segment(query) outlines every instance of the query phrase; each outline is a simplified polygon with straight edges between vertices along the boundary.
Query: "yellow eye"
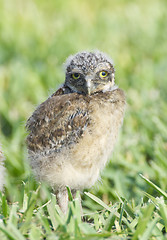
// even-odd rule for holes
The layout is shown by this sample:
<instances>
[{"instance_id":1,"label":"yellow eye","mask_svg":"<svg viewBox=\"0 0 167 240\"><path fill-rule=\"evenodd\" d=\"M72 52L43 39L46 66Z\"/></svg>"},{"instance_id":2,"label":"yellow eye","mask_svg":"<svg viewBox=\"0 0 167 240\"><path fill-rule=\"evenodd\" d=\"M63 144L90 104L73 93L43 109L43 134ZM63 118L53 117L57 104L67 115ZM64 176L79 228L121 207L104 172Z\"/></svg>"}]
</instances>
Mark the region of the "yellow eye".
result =
<instances>
[{"instance_id":1,"label":"yellow eye","mask_svg":"<svg viewBox=\"0 0 167 240\"><path fill-rule=\"evenodd\" d=\"M80 74L78 73L73 73L72 76L74 80L75 78L75 80L79 78L80 76Z\"/></svg>"},{"instance_id":2,"label":"yellow eye","mask_svg":"<svg viewBox=\"0 0 167 240\"><path fill-rule=\"evenodd\" d=\"M108 72L106 71L101 71L99 74L100 77L103 78L107 77L108 76Z\"/></svg>"}]
</instances>

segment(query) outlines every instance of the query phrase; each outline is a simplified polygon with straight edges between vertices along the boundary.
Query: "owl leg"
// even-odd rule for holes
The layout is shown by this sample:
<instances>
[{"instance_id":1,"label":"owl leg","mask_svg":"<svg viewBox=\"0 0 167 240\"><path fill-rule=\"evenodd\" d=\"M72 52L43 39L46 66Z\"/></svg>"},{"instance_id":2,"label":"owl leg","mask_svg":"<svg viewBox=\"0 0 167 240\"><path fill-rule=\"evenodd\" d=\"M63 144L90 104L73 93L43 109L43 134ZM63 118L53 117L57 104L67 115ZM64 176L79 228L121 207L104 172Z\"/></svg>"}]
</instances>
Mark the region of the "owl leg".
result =
<instances>
[{"instance_id":1,"label":"owl leg","mask_svg":"<svg viewBox=\"0 0 167 240\"><path fill-rule=\"evenodd\" d=\"M68 210L68 193L66 188L64 189L60 189L56 191L56 195L57 203L64 214L66 214Z\"/></svg>"}]
</instances>

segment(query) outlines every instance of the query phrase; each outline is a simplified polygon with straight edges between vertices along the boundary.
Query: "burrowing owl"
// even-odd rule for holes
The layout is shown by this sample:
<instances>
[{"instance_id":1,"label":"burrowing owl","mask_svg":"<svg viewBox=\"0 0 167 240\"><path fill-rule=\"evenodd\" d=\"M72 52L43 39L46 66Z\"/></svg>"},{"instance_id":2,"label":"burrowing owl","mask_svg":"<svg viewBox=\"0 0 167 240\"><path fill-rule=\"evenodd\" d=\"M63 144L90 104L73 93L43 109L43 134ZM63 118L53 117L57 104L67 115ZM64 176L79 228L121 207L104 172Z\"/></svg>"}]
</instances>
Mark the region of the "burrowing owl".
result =
<instances>
[{"instance_id":1,"label":"burrowing owl","mask_svg":"<svg viewBox=\"0 0 167 240\"><path fill-rule=\"evenodd\" d=\"M96 52L80 52L75 55L68 58L66 62L66 76L64 84L52 95L46 101L39 105L27 122L26 126L29 133L27 140L28 152L32 168L35 174L39 180L48 182L53 188L56 194L58 203L63 212L67 212L68 200L66 186L70 187L74 196L76 191L91 187L99 177L99 173L104 167L107 161L110 157L117 137L119 128L122 124L125 106L125 97L124 92L115 85L114 78L114 67L111 59L102 52L94 51Z\"/></svg>"}]
</instances>

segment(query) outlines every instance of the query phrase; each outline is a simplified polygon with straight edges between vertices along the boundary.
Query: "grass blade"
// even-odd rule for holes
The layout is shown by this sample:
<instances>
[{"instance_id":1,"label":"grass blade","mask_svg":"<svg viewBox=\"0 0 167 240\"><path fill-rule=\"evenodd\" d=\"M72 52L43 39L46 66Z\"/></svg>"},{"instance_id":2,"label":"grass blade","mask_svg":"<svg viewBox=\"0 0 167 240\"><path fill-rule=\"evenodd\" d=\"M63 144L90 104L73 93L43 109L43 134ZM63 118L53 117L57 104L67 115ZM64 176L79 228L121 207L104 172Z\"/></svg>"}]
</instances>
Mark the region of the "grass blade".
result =
<instances>
[{"instance_id":1,"label":"grass blade","mask_svg":"<svg viewBox=\"0 0 167 240\"><path fill-rule=\"evenodd\" d=\"M150 220L154 210L155 206L152 204L151 204L147 206L143 213L139 218L139 219L138 223L137 228L132 239L132 240L136 240L139 239L140 235L141 237L144 232L146 228L148 223Z\"/></svg>"},{"instance_id":2,"label":"grass blade","mask_svg":"<svg viewBox=\"0 0 167 240\"><path fill-rule=\"evenodd\" d=\"M113 212L113 209L112 209L101 200L99 198L88 192L84 192L85 194L96 202L104 208L110 212Z\"/></svg>"},{"instance_id":3,"label":"grass blade","mask_svg":"<svg viewBox=\"0 0 167 240\"><path fill-rule=\"evenodd\" d=\"M165 197L166 200L167 198L167 193L165 192L153 183L148 179L141 174L138 175L143 179L151 186L158 191L161 195Z\"/></svg>"},{"instance_id":4,"label":"grass blade","mask_svg":"<svg viewBox=\"0 0 167 240\"><path fill-rule=\"evenodd\" d=\"M159 219L160 221L160 217L157 217L155 218L151 221L150 221L146 230L144 233L140 238L140 240L146 240L151 238L149 238L151 235L152 231L154 228L154 227L158 221Z\"/></svg>"}]
</instances>

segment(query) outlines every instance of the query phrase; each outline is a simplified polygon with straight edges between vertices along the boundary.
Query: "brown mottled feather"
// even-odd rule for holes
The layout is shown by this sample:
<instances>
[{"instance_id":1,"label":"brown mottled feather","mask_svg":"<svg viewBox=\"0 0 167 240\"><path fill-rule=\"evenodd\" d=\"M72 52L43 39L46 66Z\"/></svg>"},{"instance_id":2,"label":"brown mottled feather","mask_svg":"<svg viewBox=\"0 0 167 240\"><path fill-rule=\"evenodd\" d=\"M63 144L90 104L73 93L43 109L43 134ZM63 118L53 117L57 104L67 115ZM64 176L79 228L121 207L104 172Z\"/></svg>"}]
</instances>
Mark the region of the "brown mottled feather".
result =
<instances>
[{"instance_id":1,"label":"brown mottled feather","mask_svg":"<svg viewBox=\"0 0 167 240\"><path fill-rule=\"evenodd\" d=\"M115 90L119 95L112 94L115 92L97 93L93 95L89 96L82 95L77 93L64 94L62 87L50 97L46 101L39 105L33 114L28 120L26 126L28 131L32 131L27 138L28 149L35 152L40 151L44 151L50 149L54 152L58 152L64 147L70 148L73 144L77 143L78 139L84 135L85 130L91 121L90 112L91 114L91 109L88 107L91 106L90 101L95 102L101 100L104 102L99 102L100 105L104 104L106 100L109 104L115 103L119 104L120 101L124 103L125 102L123 91L119 89ZM61 95L58 94L61 93Z\"/></svg>"},{"instance_id":2,"label":"brown mottled feather","mask_svg":"<svg viewBox=\"0 0 167 240\"><path fill-rule=\"evenodd\" d=\"M88 112L88 100L82 98L83 96L76 93L66 94L62 96L57 95L53 95L40 105L27 122L27 129L31 132L27 139L29 149L35 152L41 150L39 151L44 151L49 149L56 152L60 151L63 147L67 147L67 145L69 149L73 144L77 142L79 138L83 135L85 129L90 122L90 118ZM73 103L77 101L77 106Z\"/></svg>"}]
</instances>

